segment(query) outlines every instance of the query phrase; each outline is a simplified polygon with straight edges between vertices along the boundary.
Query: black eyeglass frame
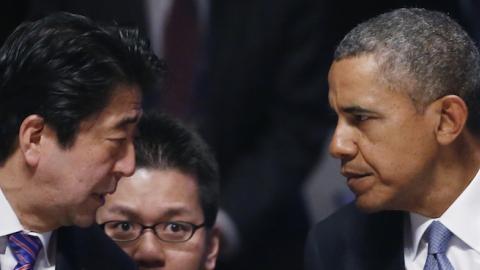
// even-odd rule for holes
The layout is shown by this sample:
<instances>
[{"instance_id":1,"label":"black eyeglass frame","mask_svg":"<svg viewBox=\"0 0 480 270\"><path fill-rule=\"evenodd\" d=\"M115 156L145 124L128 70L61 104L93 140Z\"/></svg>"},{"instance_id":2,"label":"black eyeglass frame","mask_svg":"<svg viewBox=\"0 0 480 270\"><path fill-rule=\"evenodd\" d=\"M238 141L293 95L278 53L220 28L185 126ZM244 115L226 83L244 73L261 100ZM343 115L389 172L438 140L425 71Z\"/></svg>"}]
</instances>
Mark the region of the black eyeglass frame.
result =
<instances>
[{"instance_id":1,"label":"black eyeglass frame","mask_svg":"<svg viewBox=\"0 0 480 270\"><path fill-rule=\"evenodd\" d=\"M138 240L143 233L146 229L150 229L158 239L165 242L172 243L181 243L189 241L193 236L198 229L205 227L205 222L198 225L189 222L181 221L169 221L156 223L148 226L138 222L134 222L123 220L112 220L99 224L99 225L109 237L116 242L132 242ZM173 224L177 224L188 225L192 227L190 235L186 238L182 240L178 241L165 240L160 237L155 229L156 226L164 224ZM140 225L141 229L137 236L135 238L126 240L121 240L115 239L106 233L105 226L110 223L122 223L127 223Z\"/></svg>"}]
</instances>

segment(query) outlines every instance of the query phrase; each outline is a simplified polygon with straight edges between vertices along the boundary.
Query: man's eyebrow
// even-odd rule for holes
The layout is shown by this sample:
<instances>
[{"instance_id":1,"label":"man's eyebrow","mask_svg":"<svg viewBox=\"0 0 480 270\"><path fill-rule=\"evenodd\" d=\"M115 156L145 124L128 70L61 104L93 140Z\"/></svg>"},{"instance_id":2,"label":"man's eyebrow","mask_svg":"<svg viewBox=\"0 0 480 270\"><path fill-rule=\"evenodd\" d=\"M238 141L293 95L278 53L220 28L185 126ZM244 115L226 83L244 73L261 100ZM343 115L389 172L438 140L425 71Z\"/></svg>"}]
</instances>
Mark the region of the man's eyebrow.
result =
<instances>
[{"instance_id":1,"label":"man's eyebrow","mask_svg":"<svg viewBox=\"0 0 480 270\"><path fill-rule=\"evenodd\" d=\"M131 114L130 116L126 116L119 120L115 127L121 129L133 124L137 124L140 118L141 114L142 113L139 113L133 116Z\"/></svg>"},{"instance_id":2,"label":"man's eyebrow","mask_svg":"<svg viewBox=\"0 0 480 270\"><path fill-rule=\"evenodd\" d=\"M108 212L116 214L119 214L131 220L139 220L140 216L135 212L138 212L134 209L121 205L114 205L108 209ZM166 220L168 220L176 216L178 216L184 214L188 214L192 212L187 209L188 208L182 207L169 207L165 212L161 214L161 217Z\"/></svg>"},{"instance_id":3,"label":"man's eyebrow","mask_svg":"<svg viewBox=\"0 0 480 270\"><path fill-rule=\"evenodd\" d=\"M164 214L165 217L167 218L171 218L175 216L177 216L183 214L188 214L190 211L187 209L183 207L174 207L176 208L171 208L167 210Z\"/></svg>"},{"instance_id":4,"label":"man's eyebrow","mask_svg":"<svg viewBox=\"0 0 480 270\"><path fill-rule=\"evenodd\" d=\"M132 218L134 219L138 217L138 216L135 212L135 210L131 209L131 208L120 205L115 205L108 209L108 213L109 212L122 215L128 217L128 218Z\"/></svg>"},{"instance_id":5,"label":"man's eyebrow","mask_svg":"<svg viewBox=\"0 0 480 270\"><path fill-rule=\"evenodd\" d=\"M374 113L373 111L366 109L356 105L352 106L350 106L340 109L344 112L350 114L370 114Z\"/></svg>"}]
</instances>

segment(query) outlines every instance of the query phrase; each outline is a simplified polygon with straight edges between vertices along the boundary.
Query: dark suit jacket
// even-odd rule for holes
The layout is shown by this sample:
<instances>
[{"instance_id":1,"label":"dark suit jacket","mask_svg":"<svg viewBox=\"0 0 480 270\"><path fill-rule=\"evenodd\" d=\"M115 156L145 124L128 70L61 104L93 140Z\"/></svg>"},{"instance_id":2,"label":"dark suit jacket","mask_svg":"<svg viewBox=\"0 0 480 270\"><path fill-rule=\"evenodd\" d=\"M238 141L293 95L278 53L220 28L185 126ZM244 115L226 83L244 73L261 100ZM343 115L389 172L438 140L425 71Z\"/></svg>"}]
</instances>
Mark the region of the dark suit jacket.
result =
<instances>
[{"instance_id":1,"label":"dark suit jacket","mask_svg":"<svg viewBox=\"0 0 480 270\"><path fill-rule=\"evenodd\" d=\"M57 230L56 270L89 270L100 269L131 270L136 268L133 262L120 248L105 235L98 226L93 226L86 229L75 227L63 227Z\"/></svg>"},{"instance_id":2,"label":"dark suit jacket","mask_svg":"<svg viewBox=\"0 0 480 270\"><path fill-rule=\"evenodd\" d=\"M308 237L305 254L305 270L319 270L323 269L334 270L397 270L404 269L403 236L404 212L389 211L372 214L366 214L361 212L352 204L350 204L316 225L311 231Z\"/></svg>"}]
</instances>

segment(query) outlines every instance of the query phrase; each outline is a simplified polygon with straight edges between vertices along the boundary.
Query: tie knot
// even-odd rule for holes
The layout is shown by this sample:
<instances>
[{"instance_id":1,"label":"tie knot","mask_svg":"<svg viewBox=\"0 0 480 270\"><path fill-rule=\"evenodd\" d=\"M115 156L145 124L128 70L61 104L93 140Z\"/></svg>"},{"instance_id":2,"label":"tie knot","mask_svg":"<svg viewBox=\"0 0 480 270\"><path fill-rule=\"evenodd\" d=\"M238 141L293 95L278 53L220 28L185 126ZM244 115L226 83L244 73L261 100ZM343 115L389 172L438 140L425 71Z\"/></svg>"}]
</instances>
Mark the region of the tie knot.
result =
<instances>
[{"instance_id":1,"label":"tie knot","mask_svg":"<svg viewBox=\"0 0 480 270\"><path fill-rule=\"evenodd\" d=\"M443 224L438 221L433 221L428 230L428 254L434 254L445 253L448 246L448 242L451 240L452 234Z\"/></svg>"},{"instance_id":2,"label":"tie knot","mask_svg":"<svg viewBox=\"0 0 480 270\"><path fill-rule=\"evenodd\" d=\"M26 234L22 232L16 232L8 236L8 244L14 256L18 263L15 268L15 269L33 269L37 255L42 247L42 243L38 237Z\"/></svg>"}]
</instances>

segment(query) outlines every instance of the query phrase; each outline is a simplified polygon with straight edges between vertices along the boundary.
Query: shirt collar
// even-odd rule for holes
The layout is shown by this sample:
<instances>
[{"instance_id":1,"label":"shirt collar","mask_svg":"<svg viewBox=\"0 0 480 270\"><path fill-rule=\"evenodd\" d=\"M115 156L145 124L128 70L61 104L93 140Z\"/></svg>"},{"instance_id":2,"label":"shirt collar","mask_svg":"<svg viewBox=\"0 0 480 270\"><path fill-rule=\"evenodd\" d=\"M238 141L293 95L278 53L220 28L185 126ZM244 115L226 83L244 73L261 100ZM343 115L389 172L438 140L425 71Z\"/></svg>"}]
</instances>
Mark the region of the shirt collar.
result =
<instances>
[{"instance_id":1,"label":"shirt collar","mask_svg":"<svg viewBox=\"0 0 480 270\"><path fill-rule=\"evenodd\" d=\"M22 230L24 229L14 212L4 195L2 190L0 188L0 217L2 217L2 222L0 222L0 236L5 236L12 233Z\"/></svg>"},{"instance_id":2,"label":"shirt collar","mask_svg":"<svg viewBox=\"0 0 480 270\"><path fill-rule=\"evenodd\" d=\"M41 240L43 247L49 247L50 241L52 235L52 231L42 233L38 233L29 231L24 229L3 193L3 192L0 188L0 217L2 217L2 222L0 222L0 253L4 253L7 245L7 235L20 231L23 231L30 235L37 236ZM51 267L51 261L54 261L52 255L55 255L51 248L43 248L41 252L44 252L46 265L47 267Z\"/></svg>"},{"instance_id":3,"label":"shirt collar","mask_svg":"<svg viewBox=\"0 0 480 270\"><path fill-rule=\"evenodd\" d=\"M480 170L467 187L446 211L439 218L433 219L414 213L410 213L410 240L408 238L406 252L411 253L415 258L418 254L419 246L423 235L432 221L437 220L441 222L446 227L458 238L480 254L480 229L480 216L475 214L480 208Z\"/></svg>"}]
</instances>

